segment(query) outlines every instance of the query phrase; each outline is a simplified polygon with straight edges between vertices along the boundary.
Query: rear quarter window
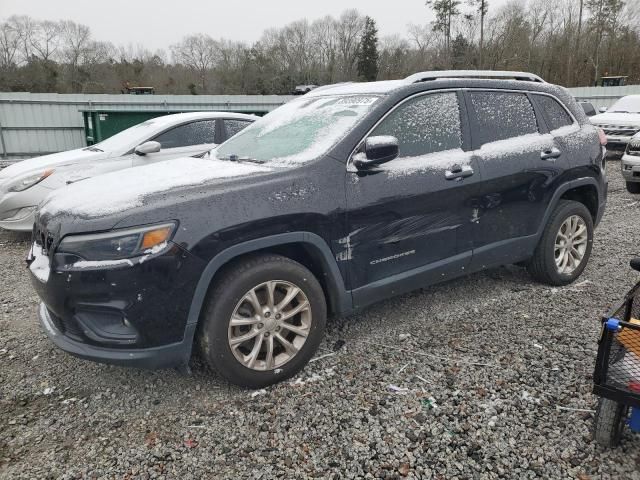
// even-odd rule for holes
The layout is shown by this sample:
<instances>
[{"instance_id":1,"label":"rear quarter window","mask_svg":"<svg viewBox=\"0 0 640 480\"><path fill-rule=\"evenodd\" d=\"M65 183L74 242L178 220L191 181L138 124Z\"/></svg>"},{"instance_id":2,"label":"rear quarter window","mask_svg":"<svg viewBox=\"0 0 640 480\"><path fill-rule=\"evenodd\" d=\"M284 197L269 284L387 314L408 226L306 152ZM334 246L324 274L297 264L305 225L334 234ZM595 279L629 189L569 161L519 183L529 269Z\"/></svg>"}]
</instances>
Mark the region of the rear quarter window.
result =
<instances>
[{"instance_id":1,"label":"rear quarter window","mask_svg":"<svg viewBox=\"0 0 640 480\"><path fill-rule=\"evenodd\" d=\"M226 129L226 133L227 139L235 135L245 128L251 124L251 122L242 120L230 119L226 119L224 122Z\"/></svg>"},{"instance_id":2,"label":"rear quarter window","mask_svg":"<svg viewBox=\"0 0 640 480\"><path fill-rule=\"evenodd\" d=\"M526 94L506 92L492 92L473 92L469 94L472 108L476 118L477 127L473 133L480 145L493 142L535 133L539 131L534 109Z\"/></svg>"},{"instance_id":3,"label":"rear quarter window","mask_svg":"<svg viewBox=\"0 0 640 480\"><path fill-rule=\"evenodd\" d=\"M573 120L564 107L556 100L550 96L542 95L535 95L536 101L542 110L546 121L550 130L555 130L565 126L571 125L573 124Z\"/></svg>"}]
</instances>

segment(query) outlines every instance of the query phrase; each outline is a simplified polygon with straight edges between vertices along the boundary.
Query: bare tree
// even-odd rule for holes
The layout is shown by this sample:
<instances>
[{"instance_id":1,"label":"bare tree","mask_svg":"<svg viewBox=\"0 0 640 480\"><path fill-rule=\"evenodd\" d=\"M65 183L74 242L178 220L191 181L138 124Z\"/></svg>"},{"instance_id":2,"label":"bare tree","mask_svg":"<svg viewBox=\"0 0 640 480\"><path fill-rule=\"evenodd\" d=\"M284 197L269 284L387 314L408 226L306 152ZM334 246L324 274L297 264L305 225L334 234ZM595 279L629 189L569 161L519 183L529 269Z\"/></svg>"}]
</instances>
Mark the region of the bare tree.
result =
<instances>
[{"instance_id":1,"label":"bare tree","mask_svg":"<svg viewBox=\"0 0 640 480\"><path fill-rule=\"evenodd\" d=\"M365 23L365 18L356 9L346 10L340 17L338 21L336 30L337 38L337 46L340 72L337 79L339 81L352 79L357 77L356 66L357 56L360 39Z\"/></svg>"},{"instance_id":2,"label":"bare tree","mask_svg":"<svg viewBox=\"0 0 640 480\"><path fill-rule=\"evenodd\" d=\"M15 67L19 60L19 51L23 41L23 34L15 23L10 19L0 25L0 67L7 69Z\"/></svg>"},{"instance_id":3,"label":"bare tree","mask_svg":"<svg viewBox=\"0 0 640 480\"><path fill-rule=\"evenodd\" d=\"M32 54L44 62L52 60L58 51L61 41L61 33L62 29L60 23L51 21L37 22L31 36L30 35L29 41L31 48Z\"/></svg>"},{"instance_id":4,"label":"bare tree","mask_svg":"<svg viewBox=\"0 0 640 480\"><path fill-rule=\"evenodd\" d=\"M218 45L210 36L203 34L197 34L186 37L179 43L171 46L171 50L173 57L176 62L184 65L198 73L200 85L203 92L207 92L207 73L212 68L215 63Z\"/></svg>"}]
</instances>

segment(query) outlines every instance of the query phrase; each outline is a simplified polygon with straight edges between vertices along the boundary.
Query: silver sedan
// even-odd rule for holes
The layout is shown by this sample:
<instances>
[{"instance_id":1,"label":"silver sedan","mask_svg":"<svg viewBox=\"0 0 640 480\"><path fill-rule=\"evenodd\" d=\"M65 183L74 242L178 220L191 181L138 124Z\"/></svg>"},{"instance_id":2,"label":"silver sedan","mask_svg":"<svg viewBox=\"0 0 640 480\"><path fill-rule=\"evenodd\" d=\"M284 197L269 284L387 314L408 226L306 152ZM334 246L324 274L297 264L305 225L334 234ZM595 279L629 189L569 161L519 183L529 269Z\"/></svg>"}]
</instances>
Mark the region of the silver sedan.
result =
<instances>
[{"instance_id":1,"label":"silver sedan","mask_svg":"<svg viewBox=\"0 0 640 480\"><path fill-rule=\"evenodd\" d=\"M66 185L105 173L161 161L203 153L232 136L256 120L256 116L226 112L194 112L168 115L155 118L125 130L97 144L88 147L35 158L18 162L0 171L0 228L17 231L31 231L36 207L51 192Z\"/></svg>"}]
</instances>

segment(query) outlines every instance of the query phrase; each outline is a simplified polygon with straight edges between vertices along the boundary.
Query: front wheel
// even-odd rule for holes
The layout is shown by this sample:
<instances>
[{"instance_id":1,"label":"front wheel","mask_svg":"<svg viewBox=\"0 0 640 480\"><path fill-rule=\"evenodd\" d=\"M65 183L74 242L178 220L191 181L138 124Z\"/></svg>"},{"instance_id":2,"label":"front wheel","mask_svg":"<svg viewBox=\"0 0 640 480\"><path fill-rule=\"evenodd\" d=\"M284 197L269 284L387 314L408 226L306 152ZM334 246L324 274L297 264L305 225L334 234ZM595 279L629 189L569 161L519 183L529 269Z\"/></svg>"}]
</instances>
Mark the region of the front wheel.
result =
<instances>
[{"instance_id":1,"label":"front wheel","mask_svg":"<svg viewBox=\"0 0 640 480\"><path fill-rule=\"evenodd\" d=\"M619 444L622 434L628 410L627 406L619 403L607 398L600 398L598 404L595 416L594 437L597 443L606 448L613 448Z\"/></svg>"},{"instance_id":2,"label":"front wheel","mask_svg":"<svg viewBox=\"0 0 640 480\"><path fill-rule=\"evenodd\" d=\"M290 259L277 255L259 255L246 258L225 271L217 280L209 296L199 335L201 351L209 366L230 382L247 388L261 388L293 376L305 366L317 349L322 339L326 321L326 303L322 288L312 273L302 265Z\"/></svg>"},{"instance_id":3,"label":"front wheel","mask_svg":"<svg viewBox=\"0 0 640 480\"><path fill-rule=\"evenodd\" d=\"M592 248L594 231L592 215L585 205L579 202L570 200L561 200L551 215L538 245L528 265L529 272L536 280L550 285L561 286L571 283L578 278L586 267Z\"/></svg>"},{"instance_id":4,"label":"front wheel","mask_svg":"<svg viewBox=\"0 0 640 480\"><path fill-rule=\"evenodd\" d=\"M640 182L626 182L626 187L629 193L636 194L640 194Z\"/></svg>"}]
</instances>

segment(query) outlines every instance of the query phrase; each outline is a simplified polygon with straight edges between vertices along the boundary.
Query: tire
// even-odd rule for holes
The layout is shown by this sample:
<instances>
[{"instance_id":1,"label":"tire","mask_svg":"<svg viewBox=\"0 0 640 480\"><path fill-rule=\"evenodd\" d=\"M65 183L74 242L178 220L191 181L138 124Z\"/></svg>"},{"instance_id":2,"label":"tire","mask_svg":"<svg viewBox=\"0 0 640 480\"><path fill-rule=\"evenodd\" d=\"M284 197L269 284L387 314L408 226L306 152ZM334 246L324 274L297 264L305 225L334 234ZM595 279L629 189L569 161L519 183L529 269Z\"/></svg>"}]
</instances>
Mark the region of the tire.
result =
<instances>
[{"instance_id":1,"label":"tire","mask_svg":"<svg viewBox=\"0 0 640 480\"><path fill-rule=\"evenodd\" d=\"M561 200L551 215L533 256L527 266L529 273L539 282L554 286L561 286L569 284L576 280L586 267L592 250L594 230L592 215L583 203L570 200ZM579 263L573 260L573 252L569 262L566 266L566 271L556 264L556 253L561 250L556 250L556 241L559 237L561 230L570 219L575 219L576 223L587 228L580 236L576 235L575 242L581 241L580 245L576 244L576 248L567 249L578 253L578 248L582 255Z\"/></svg>"},{"instance_id":2,"label":"tire","mask_svg":"<svg viewBox=\"0 0 640 480\"><path fill-rule=\"evenodd\" d=\"M202 357L212 369L231 383L252 389L261 388L290 378L302 369L313 356L322 340L326 323L327 309L324 293L318 281L310 271L301 264L280 255L265 254L247 257L224 271L211 288L201 321L198 337ZM290 293L295 295L288 304L277 307L286 301ZM248 337L246 341L232 347L231 343ZM231 326L232 314L236 323L241 322L240 326ZM295 308L304 309L299 313L294 313ZM280 319L292 314L289 320Z\"/></svg>"},{"instance_id":3,"label":"tire","mask_svg":"<svg viewBox=\"0 0 640 480\"><path fill-rule=\"evenodd\" d=\"M640 182L626 182L626 187L629 193L636 194L640 194Z\"/></svg>"},{"instance_id":4,"label":"tire","mask_svg":"<svg viewBox=\"0 0 640 480\"><path fill-rule=\"evenodd\" d=\"M627 406L606 398L600 397L595 415L595 419L593 436L597 443L606 448L613 448L619 444L625 424L625 420L627 416L628 408Z\"/></svg>"}]
</instances>

